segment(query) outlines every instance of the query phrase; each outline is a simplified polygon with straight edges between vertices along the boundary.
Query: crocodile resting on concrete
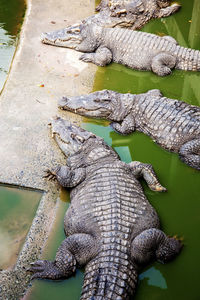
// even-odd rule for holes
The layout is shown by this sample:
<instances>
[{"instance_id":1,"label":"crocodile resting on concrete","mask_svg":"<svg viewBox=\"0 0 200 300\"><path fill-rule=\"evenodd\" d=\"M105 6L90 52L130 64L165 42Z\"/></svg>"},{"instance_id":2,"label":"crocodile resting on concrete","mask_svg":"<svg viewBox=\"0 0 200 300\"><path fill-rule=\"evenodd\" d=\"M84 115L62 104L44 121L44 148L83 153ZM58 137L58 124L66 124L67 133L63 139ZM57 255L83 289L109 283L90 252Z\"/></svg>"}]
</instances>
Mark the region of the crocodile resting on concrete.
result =
<instances>
[{"instance_id":1,"label":"crocodile resting on concrete","mask_svg":"<svg viewBox=\"0 0 200 300\"><path fill-rule=\"evenodd\" d=\"M109 27L127 27L134 30L139 29L152 19L170 16L171 15L179 10L180 6L178 3L171 3L171 0L102 0L100 4L96 9L99 13L93 16L89 17L84 21L87 23L95 23L102 26Z\"/></svg>"},{"instance_id":2,"label":"crocodile resting on concrete","mask_svg":"<svg viewBox=\"0 0 200 300\"><path fill-rule=\"evenodd\" d=\"M45 278L52 279L67 278L74 274L77 267L86 266L81 299L106 300L110 299L115 300L130 299L136 288L138 273L141 266L154 259L164 263L170 261L180 252L182 245L180 241L175 238L167 237L159 228L159 219L156 212L146 198L137 178L143 176L151 190L161 191L166 190L159 183L151 165L138 162L125 163L120 161L116 152L99 137L74 125L62 119L58 118L52 122L52 132L56 141L61 149L68 158L66 166L60 166L46 174L49 179L55 178L62 186L71 188L71 204L65 216L64 223L65 232L67 237L62 243L58 250L54 261L41 260L33 263L30 269L34 273L32 278Z\"/></svg>"},{"instance_id":3,"label":"crocodile resting on concrete","mask_svg":"<svg viewBox=\"0 0 200 300\"><path fill-rule=\"evenodd\" d=\"M182 47L178 45L175 39L169 36L162 37L148 33L119 28L105 28L92 24L79 24L62 30L43 34L42 38L42 42L45 43L74 49L81 52L86 52L79 58L83 61L93 63L100 66L104 66L110 63L111 61L125 65L133 69L151 71L160 76L164 76L170 74L173 68L182 70L199 71L200 69L200 51Z\"/></svg>"},{"instance_id":4,"label":"crocodile resting on concrete","mask_svg":"<svg viewBox=\"0 0 200 300\"><path fill-rule=\"evenodd\" d=\"M181 6L177 3L171 3L171 0L102 0L98 7L96 9L97 13L82 20L81 23L90 24L94 24L99 25L105 27L127 27L134 30L139 29L142 27L152 19L159 18L167 17L171 15L179 10ZM67 30L67 28L64 29Z\"/></svg>"},{"instance_id":5,"label":"crocodile resting on concrete","mask_svg":"<svg viewBox=\"0 0 200 300\"><path fill-rule=\"evenodd\" d=\"M122 94L109 90L104 90L92 93L88 95L74 97L68 98L64 97L59 100L59 108L74 112L87 117L104 118L112 121L112 126L118 133L127 134L137 130L148 135L157 143L162 147L170 151L177 152L181 160L193 168L200 170L200 107L190 105L184 102L164 97L158 88L138 95L128 93Z\"/></svg>"}]
</instances>

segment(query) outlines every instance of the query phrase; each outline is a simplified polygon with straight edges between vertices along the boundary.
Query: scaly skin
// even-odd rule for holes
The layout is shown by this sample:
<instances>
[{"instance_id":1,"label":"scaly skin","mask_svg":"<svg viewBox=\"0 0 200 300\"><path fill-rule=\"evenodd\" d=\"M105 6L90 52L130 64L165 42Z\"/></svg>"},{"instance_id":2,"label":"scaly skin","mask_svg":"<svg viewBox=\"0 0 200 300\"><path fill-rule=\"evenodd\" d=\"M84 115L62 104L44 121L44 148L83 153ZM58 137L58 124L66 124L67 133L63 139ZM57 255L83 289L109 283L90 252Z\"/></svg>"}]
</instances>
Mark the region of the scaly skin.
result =
<instances>
[{"instance_id":1,"label":"scaly skin","mask_svg":"<svg viewBox=\"0 0 200 300\"><path fill-rule=\"evenodd\" d=\"M67 278L74 274L77 267L85 266L85 273L81 299L100 300L121 300L129 299L134 294L137 282L138 270L145 264L154 259L164 262L171 261L180 251L183 245L175 238L169 238L159 228L159 219L155 211L146 198L137 178L143 176L152 190L161 191L166 190L159 183L151 165L135 162L128 164L121 162L117 154L100 138L59 118L52 123L52 131L56 141L65 155L69 156L67 160L67 166L60 166L47 173L47 178L56 179L62 186L72 188L70 195L71 199L71 204L65 216L64 223L66 238L62 243L53 262L44 260L33 263L30 270L34 273L32 278L45 278L52 279Z\"/></svg>"},{"instance_id":2,"label":"scaly skin","mask_svg":"<svg viewBox=\"0 0 200 300\"><path fill-rule=\"evenodd\" d=\"M171 0L120 0L114 1L106 0L102 0L100 4L96 9L97 13L93 15L88 17L80 22L82 24L95 24L100 26L113 28L116 27L128 28L134 30L139 29L142 27L152 19L159 18L167 17L175 13L179 10L181 6L177 3L171 3ZM66 31L71 27L65 28L59 31ZM59 46L58 40L54 45ZM55 32L52 32L50 34L54 36ZM47 44L49 42L44 40Z\"/></svg>"},{"instance_id":3,"label":"scaly skin","mask_svg":"<svg viewBox=\"0 0 200 300\"><path fill-rule=\"evenodd\" d=\"M200 107L190 105L184 102L164 97L159 90L151 90L147 93L135 95L133 94L121 94L107 89L87 95L69 98L63 97L59 102L59 108L89 117L104 118L112 121L112 127L118 132L122 134L128 134L136 130L144 133L150 136L154 141L167 150L179 153L180 159L187 164L192 167L200 171Z\"/></svg>"},{"instance_id":4,"label":"scaly skin","mask_svg":"<svg viewBox=\"0 0 200 300\"><path fill-rule=\"evenodd\" d=\"M171 15L176 12L180 9L180 4L176 3L171 4L172 1L168 0L115 0L102 0L100 4L96 9L99 13L86 19L85 22L89 24L89 23L93 22L99 25L107 27L127 27L133 30L139 29L142 27L152 19L157 18L166 17Z\"/></svg>"},{"instance_id":5,"label":"scaly skin","mask_svg":"<svg viewBox=\"0 0 200 300\"><path fill-rule=\"evenodd\" d=\"M89 25L85 24L78 25L59 31L44 34L42 40L45 43L74 49L81 52L86 52L79 58L86 62L91 62L102 67L113 61L127 66L133 69L151 71L160 76L165 76L170 74L172 69L196 71L200 71L200 51L182 47L177 44L176 40L169 36L161 37L153 34L125 29L117 28L105 28L92 24Z\"/></svg>"}]
</instances>

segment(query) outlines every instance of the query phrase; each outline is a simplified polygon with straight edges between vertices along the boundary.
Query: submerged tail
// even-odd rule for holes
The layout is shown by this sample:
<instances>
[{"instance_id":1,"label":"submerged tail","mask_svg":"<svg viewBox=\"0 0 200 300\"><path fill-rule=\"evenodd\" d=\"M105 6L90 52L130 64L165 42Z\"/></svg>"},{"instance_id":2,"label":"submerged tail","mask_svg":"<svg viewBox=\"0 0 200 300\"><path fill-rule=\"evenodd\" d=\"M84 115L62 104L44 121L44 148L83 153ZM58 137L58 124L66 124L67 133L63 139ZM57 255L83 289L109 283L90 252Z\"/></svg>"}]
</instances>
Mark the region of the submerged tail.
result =
<instances>
[{"instance_id":1,"label":"submerged tail","mask_svg":"<svg viewBox=\"0 0 200 300\"><path fill-rule=\"evenodd\" d=\"M101 254L93 260L89 262L86 267L81 297L81 300L104 300L115 299L122 300L129 299L134 293L136 287L137 281L137 272L132 263L126 259L118 257L114 254L111 256L112 249ZM110 251L109 255L105 253Z\"/></svg>"},{"instance_id":2,"label":"submerged tail","mask_svg":"<svg viewBox=\"0 0 200 300\"><path fill-rule=\"evenodd\" d=\"M173 53L178 56L177 57L176 69L185 70L196 71L200 71L200 51L195 49L180 47L182 46L177 46L177 48L175 52Z\"/></svg>"}]
</instances>

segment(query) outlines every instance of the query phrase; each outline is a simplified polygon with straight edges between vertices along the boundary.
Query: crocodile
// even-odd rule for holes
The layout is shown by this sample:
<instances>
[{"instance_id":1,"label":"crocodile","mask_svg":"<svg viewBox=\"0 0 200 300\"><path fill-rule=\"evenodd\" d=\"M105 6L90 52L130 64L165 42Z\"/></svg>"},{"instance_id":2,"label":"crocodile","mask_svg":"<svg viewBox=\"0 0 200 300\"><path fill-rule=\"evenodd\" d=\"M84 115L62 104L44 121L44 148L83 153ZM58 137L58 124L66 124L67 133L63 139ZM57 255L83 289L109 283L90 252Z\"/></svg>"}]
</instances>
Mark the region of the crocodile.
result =
<instances>
[{"instance_id":1,"label":"crocodile","mask_svg":"<svg viewBox=\"0 0 200 300\"><path fill-rule=\"evenodd\" d=\"M85 272L82 290L81 299L100 300L120 300L129 299L134 294L137 283L138 272L144 265L153 260L157 260L163 263L170 261L181 251L182 243L177 237L168 237L160 228L158 215L145 196L138 179L143 176L152 191L165 191L164 187L160 184L151 165L135 161L128 164L120 161L118 154L99 137L58 117L51 122L54 139L67 158L67 165L59 166L47 171L46 178L57 180L60 185L71 189L70 193L71 203L64 219L64 229L67 236L58 249L54 261L40 260L32 263L29 271L33 272L32 278L62 279L72 276L77 268L85 266Z\"/></svg>"},{"instance_id":2,"label":"crocodile","mask_svg":"<svg viewBox=\"0 0 200 300\"><path fill-rule=\"evenodd\" d=\"M128 28L134 30L139 29L142 27L152 19L159 18L167 17L175 13L180 9L181 5L177 3L174 3L170 0L102 0L96 8L97 13L90 16L79 22L89 24L93 23L101 26L108 27L121 27Z\"/></svg>"},{"instance_id":3,"label":"crocodile","mask_svg":"<svg viewBox=\"0 0 200 300\"><path fill-rule=\"evenodd\" d=\"M74 49L85 53L80 56L80 60L87 62L91 62L99 66L104 66L112 62L112 61L129 67L130 68L138 70L152 71L159 76L164 76L170 74L172 69L196 71L200 71L200 51L180 46L174 38L170 36L163 36L163 37L153 34L121 28L107 28L93 24L77 24L61 31L56 31L52 33L45 33L42 37L42 42L50 44Z\"/></svg>"},{"instance_id":4,"label":"crocodile","mask_svg":"<svg viewBox=\"0 0 200 300\"><path fill-rule=\"evenodd\" d=\"M95 10L100 13L86 19L85 21L88 22L88 20L94 22L99 25L107 27L127 27L133 30L139 29L145 25L151 19L167 17L171 15L179 10L181 6L180 4L174 2L173 4L171 0L102 0Z\"/></svg>"},{"instance_id":5,"label":"crocodile","mask_svg":"<svg viewBox=\"0 0 200 300\"><path fill-rule=\"evenodd\" d=\"M200 107L188 104L182 101L168 98L163 96L160 90L155 89L141 94L123 94L109 90L104 90L85 95L73 97L63 97L58 102L59 108L74 112L87 117L104 118L111 121L112 127L118 132L122 134L128 134L136 130L144 133L148 135L158 144L165 149L174 152L178 153L181 160L188 165L200 171Z\"/></svg>"}]
</instances>

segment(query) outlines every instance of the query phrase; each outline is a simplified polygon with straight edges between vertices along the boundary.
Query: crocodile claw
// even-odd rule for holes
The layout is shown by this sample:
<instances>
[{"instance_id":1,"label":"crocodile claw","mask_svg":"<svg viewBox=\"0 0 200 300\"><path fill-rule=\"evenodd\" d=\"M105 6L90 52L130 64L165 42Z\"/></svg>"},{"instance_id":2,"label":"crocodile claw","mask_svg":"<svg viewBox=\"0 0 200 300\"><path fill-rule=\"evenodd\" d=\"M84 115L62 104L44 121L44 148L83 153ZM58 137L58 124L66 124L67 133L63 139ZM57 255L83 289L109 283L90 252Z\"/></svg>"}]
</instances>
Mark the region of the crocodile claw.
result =
<instances>
[{"instance_id":1,"label":"crocodile claw","mask_svg":"<svg viewBox=\"0 0 200 300\"><path fill-rule=\"evenodd\" d=\"M46 170L45 172L46 174L41 178L44 178L48 180L52 180L55 181L56 179L56 173L55 172L50 170Z\"/></svg>"},{"instance_id":2,"label":"crocodile claw","mask_svg":"<svg viewBox=\"0 0 200 300\"><path fill-rule=\"evenodd\" d=\"M79 58L79 60L86 62L91 62L91 58L89 54L86 53L86 54L81 55Z\"/></svg>"},{"instance_id":3,"label":"crocodile claw","mask_svg":"<svg viewBox=\"0 0 200 300\"><path fill-rule=\"evenodd\" d=\"M151 190L159 192L163 192L167 191L167 189L161 185L159 184L155 184L157 185L149 185L149 187Z\"/></svg>"},{"instance_id":4,"label":"crocodile claw","mask_svg":"<svg viewBox=\"0 0 200 300\"><path fill-rule=\"evenodd\" d=\"M31 266L27 271L34 273L31 278L31 280L39 278L52 279L58 279L61 277L59 273L59 271L56 267L54 263L47 260L38 260L38 261L31 263Z\"/></svg>"}]
</instances>

